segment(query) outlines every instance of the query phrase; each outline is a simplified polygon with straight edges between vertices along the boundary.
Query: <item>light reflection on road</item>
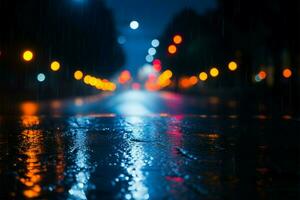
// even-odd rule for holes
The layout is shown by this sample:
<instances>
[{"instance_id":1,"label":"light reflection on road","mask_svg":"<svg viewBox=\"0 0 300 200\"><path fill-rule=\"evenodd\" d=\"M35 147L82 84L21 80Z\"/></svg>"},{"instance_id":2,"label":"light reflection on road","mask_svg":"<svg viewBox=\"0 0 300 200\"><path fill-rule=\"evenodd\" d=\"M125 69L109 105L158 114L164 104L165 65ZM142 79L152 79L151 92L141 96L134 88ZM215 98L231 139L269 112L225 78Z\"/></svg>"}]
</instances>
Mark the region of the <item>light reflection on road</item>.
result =
<instances>
[{"instance_id":1,"label":"light reflection on road","mask_svg":"<svg viewBox=\"0 0 300 200\"><path fill-rule=\"evenodd\" d=\"M75 166L71 166L71 169L69 169L69 174L75 174L75 180L73 184L69 190L69 195L68 199L78 199L82 200L87 199L87 191L89 187L89 181L91 174L90 175L91 164L89 161L90 155L88 154L87 139L87 128L89 123L89 119L84 117L73 117L75 118L70 118L68 122L70 127L69 126L70 131L74 136L73 145L69 153L71 154L75 154L74 158Z\"/></svg>"},{"instance_id":2,"label":"light reflection on road","mask_svg":"<svg viewBox=\"0 0 300 200\"><path fill-rule=\"evenodd\" d=\"M129 199L149 199L149 190L146 184L147 174L143 168L150 165L152 160L145 150L143 142L146 132L144 124L145 124L143 116L151 114L144 102L146 97L141 93L137 92L133 92L124 94L121 98L122 102L118 105L116 111L120 114L125 116L123 124L125 130L128 134L124 136L124 142L126 142L126 146L123 153L123 157L121 162L121 166L124 170L124 174L120 174L116 179L116 182L123 181L128 183L127 187L125 191L121 192L122 198Z\"/></svg>"},{"instance_id":3,"label":"light reflection on road","mask_svg":"<svg viewBox=\"0 0 300 200\"><path fill-rule=\"evenodd\" d=\"M128 186L126 190L123 195L123 198L128 199L149 199L149 194L147 185L145 183L147 179L147 175L144 170L144 167L151 164L151 159L147 153L146 153L142 142L134 142L131 140L139 140L142 138L143 130L141 125L144 123L143 118L136 116L126 117L124 124L126 130L130 132L129 138L124 138L127 143L127 149L124 149L123 158L120 166L124 168L125 174L120 174L116 180L119 181L125 180L128 184Z\"/></svg>"},{"instance_id":4,"label":"light reflection on road","mask_svg":"<svg viewBox=\"0 0 300 200\"><path fill-rule=\"evenodd\" d=\"M26 159L24 163L25 163L26 167L25 173L20 174L19 181L25 186L23 190L23 195L27 198L37 198L41 195L42 188L41 184L42 178L41 174L43 170L42 164L39 156L43 153L43 134L41 130L34 129L34 127L40 123L40 118L36 116L22 116L21 119L22 126L24 129L21 134L23 140L19 148L20 154L26 155Z\"/></svg>"}]
</instances>

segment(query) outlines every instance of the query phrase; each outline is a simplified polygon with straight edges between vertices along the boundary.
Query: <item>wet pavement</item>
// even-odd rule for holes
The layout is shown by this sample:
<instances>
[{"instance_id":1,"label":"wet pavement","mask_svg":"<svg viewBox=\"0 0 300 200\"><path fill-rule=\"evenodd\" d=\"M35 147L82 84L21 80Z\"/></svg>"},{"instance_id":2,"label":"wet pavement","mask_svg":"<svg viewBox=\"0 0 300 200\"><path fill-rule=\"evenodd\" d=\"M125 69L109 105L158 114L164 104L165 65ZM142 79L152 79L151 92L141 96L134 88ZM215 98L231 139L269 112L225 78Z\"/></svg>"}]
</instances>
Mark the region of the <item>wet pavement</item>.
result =
<instances>
[{"instance_id":1,"label":"wet pavement","mask_svg":"<svg viewBox=\"0 0 300 200\"><path fill-rule=\"evenodd\" d=\"M265 105L248 105L259 108L247 114L240 108L238 99L211 97L194 98L170 93L130 92L101 95L91 97L39 103L26 102L17 107L21 112L5 112L0 117L0 174L1 186L0 195L1 199L134 199L299 199L299 140L300 121L298 117L286 114L274 115L265 113Z\"/></svg>"}]
</instances>

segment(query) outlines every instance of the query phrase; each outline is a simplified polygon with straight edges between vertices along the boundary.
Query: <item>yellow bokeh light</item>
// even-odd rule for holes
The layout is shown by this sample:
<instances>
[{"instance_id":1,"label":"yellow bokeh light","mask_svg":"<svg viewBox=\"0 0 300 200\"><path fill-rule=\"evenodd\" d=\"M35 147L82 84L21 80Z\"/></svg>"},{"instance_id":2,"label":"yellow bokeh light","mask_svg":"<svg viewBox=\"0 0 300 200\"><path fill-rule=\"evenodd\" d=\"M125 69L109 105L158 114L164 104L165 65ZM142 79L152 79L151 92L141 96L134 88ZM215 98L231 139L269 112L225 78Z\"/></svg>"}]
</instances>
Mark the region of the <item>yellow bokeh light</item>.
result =
<instances>
[{"instance_id":1,"label":"yellow bokeh light","mask_svg":"<svg viewBox=\"0 0 300 200\"><path fill-rule=\"evenodd\" d=\"M97 82L97 78L93 77L91 77L89 83L91 86L96 86Z\"/></svg>"},{"instance_id":2,"label":"yellow bokeh light","mask_svg":"<svg viewBox=\"0 0 300 200\"><path fill-rule=\"evenodd\" d=\"M78 70L74 72L74 78L77 80L81 80L83 77L83 72L79 70Z\"/></svg>"},{"instance_id":3,"label":"yellow bokeh light","mask_svg":"<svg viewBox=\"0 0 300 200\"><path fill-rule=\"evenodd\" d=\"M86 75L83 80L85 84L89 84L90 82L91 76L90 75Z\"/></svg>"},{"instance_id":4,"label":"yellow bokeh light","mask_svg":"<svg viewBox=\"0 0 300 200\"><path fill-rule=\"evenodd\" d=\"M167 79L171 78L173 75L173 74L171 70L167 70L163 72L165 73L161 74Z\"/></svg>"},{"instance_id":5,"label":"yellow bokeh light","mask_svg":"<svg viewBox=\"0 0 300 200\"><path fill-rule=\"evenodd\" d=\"M25 52L24 50L23 57L24 61L28 62L32 61L32 60L34 56L32 51L28 50L26 50Z\"/></svg>"},{"instance_id":6,"label":"yellow bokeh light","mask_svg":"<svg viewBox=\"0 0 300 200\"><path fill-rule=\"evenodd\" d=\"M237 69L238 65L236 62L232 61L228 64L228 69L231 71L235 71Z\"/></svg>"},{"instance_id":7,"label":"yellow bokeh light","mask_svg":"<svg viewBox=\"0 0 300 200\"><path fill-rule=\"evenodd\" d=\"M60 68L60 63L58 61L54 61L50 64L52 65L50 66L52 71L58 71Z\"/></svg>"},{"instance_id":8,"label":"yellow bokeh light","mask_svg":"<svg viewBox=\"0 0 300 200\"><path fill-rule=\"evenodd\" d=\"M217 77L219 74L219 70L218 69L214 67L214 69L213 67L210 71L210 75L213 77Z\"/></svg>"},{"instance_id":9,"label":"yellow bokeh light","mask_svg":"<svg viewBox=\"0 0 300 200\"><path fill-rule=\"evenodd\" d=\"M205 72L201 72L199 75L199 79L202 81L206 81L208 77L207 73Z\"/></svg>"}]
</instances>

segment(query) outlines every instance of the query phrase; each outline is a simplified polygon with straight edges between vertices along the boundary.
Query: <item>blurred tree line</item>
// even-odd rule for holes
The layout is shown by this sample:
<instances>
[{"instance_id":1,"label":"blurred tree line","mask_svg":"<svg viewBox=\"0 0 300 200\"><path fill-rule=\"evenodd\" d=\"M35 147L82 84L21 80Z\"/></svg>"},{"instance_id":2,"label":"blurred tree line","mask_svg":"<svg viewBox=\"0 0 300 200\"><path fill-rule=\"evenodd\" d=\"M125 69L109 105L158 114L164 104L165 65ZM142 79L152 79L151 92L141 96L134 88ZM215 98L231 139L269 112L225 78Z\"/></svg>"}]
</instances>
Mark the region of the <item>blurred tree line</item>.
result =
<instances>
[{"instance_id":1,"label":"blurred tree line","mask_svg":"<svg viewBox=\"0 0 300 200\"><path fill-rule=\"evenodd\" d=\"M118 70L124 62L124 56L121 47L117 44L115 24L111 11L107 9L101 0L90 1L60 0L45 0L41 1L31 0L22 1L14 0L0 0L0 7L1 26L0 39L0 61L1 85L2 91L13 91L17 90L28 94L32 93L41 96L46 93L50 96L70 95L73 93L80 93L84 91L79 89L77 84L74 87L73 72L78 69L96 76L103 77L108 77ZM24 63L21 58L21 53L28 48L34 52L34 60L29 63ZM50 63L54 60L59 61L62 66L60 72L54 73L50 71ZM40 72L46 73L46 79L45 83L38 83L35 76Z\"/></svg>"}]
</instances>

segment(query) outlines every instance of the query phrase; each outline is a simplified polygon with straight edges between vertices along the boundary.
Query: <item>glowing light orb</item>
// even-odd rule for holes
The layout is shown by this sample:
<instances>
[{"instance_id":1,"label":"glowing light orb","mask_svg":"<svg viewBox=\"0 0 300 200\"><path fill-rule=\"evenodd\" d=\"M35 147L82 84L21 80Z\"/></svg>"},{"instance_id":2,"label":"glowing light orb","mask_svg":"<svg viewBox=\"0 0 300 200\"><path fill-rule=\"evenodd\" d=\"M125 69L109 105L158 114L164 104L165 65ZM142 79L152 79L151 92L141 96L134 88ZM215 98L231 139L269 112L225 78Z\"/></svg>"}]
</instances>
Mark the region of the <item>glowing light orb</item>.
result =
<instances>
[{"instance_id":1,"label":"glowing light orb","mask_svg":"<svg viewBox=\"0 0 300 200\"><path fill-rule=\"evenodd\" d=\"M27 50L23 52L23 60L27 62L33 61L32 60L34 56L32 51L28 50Z\"/></svg>"},{"instance_id":2,"label":"glowing light orb","mask_svg":"<svg viewBox=\"0 0 300 200\"><path fill-rule=\"evenodd\" d=\"M126 43L126 38L123 36L119 36L117 40L120 45L121 43L121 45Z\"/></svg>"},{"instance_id":3,"label":"glowing light orb","mask_svg":"<svg viewBox=\"0 0 300 200\"><path fill-rule=\"evenodd\" d=\"M266 78L267 77L267 73L265 71L261 70L258 74L258 77L262 80Z\"/></svg>"},{"instance_id":4,"label":"glowing light orb","mask_svg":"<svg viewBox=\"0 0 300 200\"><path fill-rule=\"evenodd\" d=\"M171 54L175 54L177 51L177 47L174 45L169 45L168 50L169 53Z\"/></svg>"},{"instance_id":5,"label":"glowing light orb","mask_svg":"<svg viewBox=\"0 0 300 200\"><path fill-rule=\"evenodd\" d=\"M40 83L41 82L45 81L46 77L44 73L40 73L37 75L37 79Z\"/></svg>"},{"instance_id":6,"label":"glowing light orb","mask_svg":"<svg viewBox=\"0 0 300 200\"><path fill-rule=\"evenodd\" d=\"M292 76L292 72L291 69L287 68L283 70L282 73L283 77L287 79L291 77Z\"/></svg>"},{"instance_id":7,"label":"glowing light orb","mask_svg":"<svg viewBox=\"0 0 300 200\"><path fill-rule=\"evenodd\" d=\"M238 67L237 63L233 61L231 61L228 65L228 69L231 71L235 71Z\"/></svg>"},{"instance_id":8,"label":"glowing light orb","mask_svg":"<svg viewBox=\"0 0 300 200\"><path fill-rule=\"evenodd\" d=\"M201 72L199 75L199 79L202 81L206 81L208 78L208 76L206 72Z\"/></svg>"},{"instance_id":9,"label":"glowing light orb","mask_svg":"<svg viewBox=\"0 0 300 200\"><path fill-rule=\"evenodd\" d=\"M79 70L78 70L74 72L74 78L77 80L81 80L83 77L83 72Z\"/></svg>"},{"instance_id":10,"label":"glowing light orb","mask_svg":"<svg viewBox=\"0 0 300 200\"><path fill-rule=\"evenodd\" d=\"M173 42L176 44L181 44L183 39L182 40L182 36L178 35L175 35L173 38Z\"/></svg>"},{"instance_id":11,"label":"glowing light orb","mask_svg":"<svg viewBox=\"0 0 300 200\"><path fill-rule=\"evenodd\" d=\"M134 20L135 21L131 21L130 24L130 28L134 30L138 29L139 27L139 23L138 22Z\"/></svg>"},{"instance_id":12,"label":"glowing light orb","mask_svg":"<svg viewBox=\"0 0 300 200\"><path fill-rule=\"evenodd\" d=\"M58 71L60 68L60 63L57 61L53 61L50 66L51 70L54 71Z\"/></svg>"},{"instance_id":13,"label":"glowing light orb","mask_svg":"<svg viewBox=\"0 0 300 200\"><path fill-rule=\"evenodd\" d=\"M213 77L217 77L219 74L219 70L218 69L214 67L214 69L213 67L210 71L210 75Z\"/></svg>"},{"instance_id":14,"label":"glowing light orb","mask_svg":"<svg viewBox=\"0 0 300 200\"><path fill-rule=\"evenodd\" d=\"M152 46L156 48L157 47L161 44L160 43L158 39L153 39L151 43Z\"/></svg>"},{"instance_id":15,"label":"glowing light orb","mask_svg":"<svg viewBox=\"0 0 300 200\"><path fill-rule=\"evenodd\" d=\"M156 49L152 47L150 49L149 47L148 53L149 55L154 56L156 53Z\"/></svg>"},{"instance_id":16,"label":"glowing light orb","mask_svg":"<svg viewBox=\"0 0 300 200\"><path fill-rule=\"evenodd\" d=\"M152 62L154 58L153 57L152 55L147 55L145 58L146 61L150 63Z\"/></svg>"}]
</instances>

